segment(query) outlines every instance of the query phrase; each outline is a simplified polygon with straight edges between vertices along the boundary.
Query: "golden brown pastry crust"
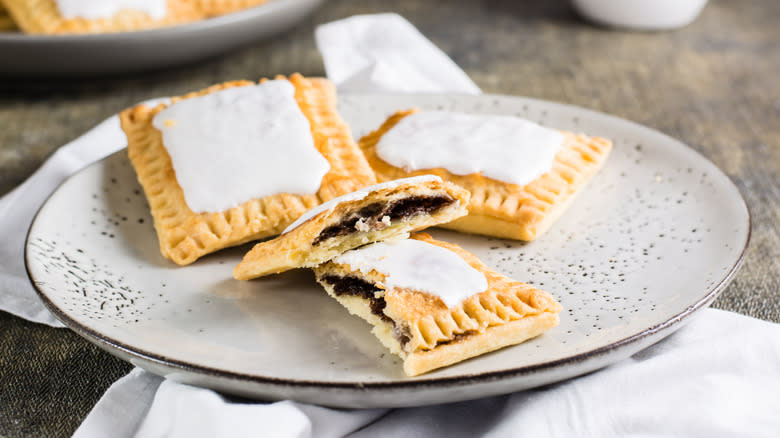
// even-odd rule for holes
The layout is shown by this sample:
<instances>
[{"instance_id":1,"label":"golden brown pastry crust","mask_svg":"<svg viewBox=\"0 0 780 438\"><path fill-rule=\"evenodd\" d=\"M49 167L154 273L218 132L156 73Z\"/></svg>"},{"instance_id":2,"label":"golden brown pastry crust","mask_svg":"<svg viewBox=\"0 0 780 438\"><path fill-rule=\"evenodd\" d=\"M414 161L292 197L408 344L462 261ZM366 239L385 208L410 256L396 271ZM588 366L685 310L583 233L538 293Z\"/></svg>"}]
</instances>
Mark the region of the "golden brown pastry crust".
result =
<instances>
[{"instance_id":1,"label":"golden brown pastry crust","mask_svg":"<svg viewBox=\"0 0 780 438\"><path fill-rule=\"evenodd\" d=\"M16 25L6 9L3 6L0 2L0 32L19 30Z\"/></svg>"},{"instance_id":2,"label":"golden brown pastry crust","mask_svg":"<svg viewBox=\"0 0 780 438\"><path fill-rule=\"evenodd\" d=\"M158 21L143 12L127 9L121 10L111 18L105 19L86 19L82 18L66 19L61 15L54 0L3 0L6 6L19 28L26 33L37 34L71 34L94 33L106 33L139 30L167 26L189 22L204 18L203 12L193 0L167 0L167 15Z\"/></svg>"},{"instance_id":3,"label":"golden brown pastry crust","mask_svg":"<svg viewBox=\"0 0 780 438\"><path fill-rule=\"evenodd\" d=\"M297 73L287 78L280 76L276 79L287 79L296 87L295 97L302 111L310 123L315 146L328 161L331 168L323 178L319 191L311 195L282 194L251 200L229 210L215 213L194 213L187 205L159 131L151 125L153 117L168 106L161 104L153 108L141 105L120 112L120 121L128 139L128 154L149 202L162 254L180 265L190 264L201 256L226 247L278 234L307 210L335 197L375 183L375 177L351 136L349 128L337 113L335 89L329 81L319 78L307 79ZM203 95L227 88L255 84L250 81L234 81L212 86L204 90L173 98L173 102Z\"/></svg>"},{"instance_id":4,"label":"golden brown pastry crust","mask_svg":"<svg viewBox=\"0 0 780 438\"><path fill-rule=\"evenodd\" d=\"M15 24L4 5L2 0L0 0L0 32L7 31L18 30Z\"/></svg>"},{"instance_id":5,"label":"golden brown pastry crust","mask_svg":"<svg viewBox=\"0 0 780 438\"><path fill-rule=\"evenodd\" d=\"M339 277L356 277L382 288L384 275L375 271L364 273L354 271L348 266L331 261L315 268L318 282L323 285L328 293L348 308L350 312L362 317L375 326L373 332L391 351L404 359L404 370L411 377L535 337L558 324L561 306L549 293L506 277L492 270L472 254L456 245L436 240L424 233L417 233L411 237L453 251L473 267L484 274L488 282L488 289L465 300L459 305L449 308L437 297L409 290L379 291L385 303L384 314L393 320L391 323L372 312L368 300L352 295L338 295L331 284L323 279L330 274ZM397 333L404 333L408 338L408 342L402 343Z\"/></svg>"},{"instance_id":6,"label":"golden brown pastry crust","mask_svg":"<svg viewBox=\"0 0 780 438\"><path fill-rule=\"evenodd\" d=\"M268 2L268 0L198 0L199 7L203 12L205 16L210 17L222 15L239 11L263 4Z\"/></svg>"},{"instance_id":7,"label":"golden brown pastry crust","mask_svg":"<svg viewBox=\"0 0 780 438\"><path fill-rule=\"evenodd\" d=\"M564 145L555 157L552 170L524 186L510 184L485 177L480 174L455 175L442 168L429 169L409 172L391 165L381 159L376 152L376 146L383 135L405 117L419 110L413 109L397 112L386 120L379 129L361 138L359 145L369 163L376 173L379 181L384 181L422 174L434 174L463 187L472 192L468 215L447 224L442 227L470 233L528 241L533 240L547 230L564 210L573 197L603 165L612 147L612 143L608 139L565 133Z\"/></svg>"},{"instance_id":8,"label":"golden brown pastry crust","mask_svg":"<svg viewBox=\"0 0 780 438\"><path fill-rule=\"evenodd\" d=\"M408 237L408 233L453 220L466 214L469 196L467 191L453 184L437 180L420 182L408 182L395 187L383 188L368 194L363 199L343 201L333 208L320 213L288 232L272 240L258 243L243 259L236 267L233 274L236 279L246 280L301 267L313 267L325 262L346 251L371 242ZM318 236L326 229L356 215L362 209L379 203L383 205L416 196L447 197L452 200L452 204L429 214L420 214L409 218L375 223L382 228L372 229L366 224L363 232L354 228L349 234L336 236L317 242Z\"/></svg>"}]
</instances>

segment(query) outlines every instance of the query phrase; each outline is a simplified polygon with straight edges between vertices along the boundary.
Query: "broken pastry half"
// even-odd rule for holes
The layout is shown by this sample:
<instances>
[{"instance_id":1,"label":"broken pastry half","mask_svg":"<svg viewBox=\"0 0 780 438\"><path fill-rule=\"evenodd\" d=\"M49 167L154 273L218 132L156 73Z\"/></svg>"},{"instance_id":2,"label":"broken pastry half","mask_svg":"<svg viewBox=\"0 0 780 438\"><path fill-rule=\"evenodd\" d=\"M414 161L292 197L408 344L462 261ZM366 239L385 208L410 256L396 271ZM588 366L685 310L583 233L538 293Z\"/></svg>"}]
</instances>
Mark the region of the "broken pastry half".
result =
<instances>
[{"instance_id":1,"label":"broken pastry half","mask_svg":"<svg viewBox=\"0 0 780 438\"><path fill-rule=\"evenodd\" d=\"M328 80L295 74L288 77L280 76L273 80L225 82L184 96L171 98L171 103L154 106L140 105L120 112L120 121L128 141L128 154L149 203L162 255L181 265L189 264L204 255L220 249L279 234L305 212L329 200L376 183L375 177L351 136L350 129L337 113L335 88Z\"/></svg>"},{"instance_id":2,"label":"broken pastry half","mask_svg":"<svg viewBox=\"0 0 780 438\"><path fill-rule=\"evenodd\" d=\"M465 215L469 197L467 191L436 176L424 175L377 184L334 199L307 212L275 239L258 243L234 269L235 279L245 280L302 267L313 267L325 262L346 251L368 243L392 239L405 239L410 232L445 223Z\"/></svg>"},{"instance_id":3,"label":"broken pastry half","mask_svg":"<svg viewBox=\"0 0 780 438\"><path fill-rule=\"evenodd\" d=\"M421 111L413 109L398 112L391 116L375 131L360 139L359 145L380 182L422 174L435 174L472 192L467 215L442 227L470 233L528 241L532 240L543 234L563 212L573 198L604 164L612 147L611 141L602 138L557 131L518 117L476 115L438 111Z\"/></svg>"},{"instance_id":4,"label":"broken pastry half","mask_svg":"<svg viewBox=\"0 0 780 438\"><path fill-rule=\"evenodd\" d=\"M473 255L456 245L435 240L425 233L416 233L411 239L374 243L345 253L324 264L314 268L317 280L328 293L351 312L374 326L372 331L386 347L403 359L403 367L407 375L414 376L533 338L558 324L561 306L549 293L506 277L490 269Z\"/></svg>"}]
</instances>

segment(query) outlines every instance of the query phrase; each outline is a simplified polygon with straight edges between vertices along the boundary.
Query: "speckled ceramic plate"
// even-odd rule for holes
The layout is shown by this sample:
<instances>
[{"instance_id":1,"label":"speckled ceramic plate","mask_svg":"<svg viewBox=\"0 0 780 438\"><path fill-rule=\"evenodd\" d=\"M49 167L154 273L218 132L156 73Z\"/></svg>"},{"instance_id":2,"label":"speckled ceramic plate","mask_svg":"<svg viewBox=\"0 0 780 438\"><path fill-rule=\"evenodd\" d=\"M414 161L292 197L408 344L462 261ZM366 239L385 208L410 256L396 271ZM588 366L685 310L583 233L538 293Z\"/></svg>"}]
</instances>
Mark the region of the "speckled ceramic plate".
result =
<instances>
[{"instance_id":1,"label":"speckled ceramic plate","mask_svg":"<svg viewBox=\"0 0 780 438\"><path fill-rule=\"evenodd\" d=\"M749 214L737 189L721 171L684 144L648 128L610 116L570 106L524 98L493 96L349 96L341 98L340 109L358 137L374 128L392 111L414 106L470 112L520 115L553 127L609 137L616 145L604 169L575 200L565 215L542 237L529 244L437 231L435 237L459 243L499 271L549 291L564 305L560 325L536 339L415 378L405 378L400 362L369 333L370 327L327 296L305 270L249 282L233 281L231 272L249 246L239 247L208 256L187 267L179 267L161 257L146 203L124 150L90 166L65 182L42 207L28 235L26 258L29 275L49 308L70 328L114 354L152 372L185 382L255 398L276 399L289 398L320 404L349 407L408 406L470 399L525 389L587 373L624 358L672 333L697 311L709 304L737 270L749 238Z\"/></svg>"},{"instance_id":2,"label":"speckled ceramic plate","mask_svg":"<svg viewBox=\"0 0 780 438\"><path fill-rule=\"evenodd\" d=\"M265 4L239 12L197 22L151 30L108 34L72 35L28 35L18 32L0 32L0 59L7 60L0 63L0 75L51 77L75 76L92 76L100 74L124 74L179 65L214 56L280 32L292 26L313 11L324 0L271 0Z\"/></svg>"}]
</instances>

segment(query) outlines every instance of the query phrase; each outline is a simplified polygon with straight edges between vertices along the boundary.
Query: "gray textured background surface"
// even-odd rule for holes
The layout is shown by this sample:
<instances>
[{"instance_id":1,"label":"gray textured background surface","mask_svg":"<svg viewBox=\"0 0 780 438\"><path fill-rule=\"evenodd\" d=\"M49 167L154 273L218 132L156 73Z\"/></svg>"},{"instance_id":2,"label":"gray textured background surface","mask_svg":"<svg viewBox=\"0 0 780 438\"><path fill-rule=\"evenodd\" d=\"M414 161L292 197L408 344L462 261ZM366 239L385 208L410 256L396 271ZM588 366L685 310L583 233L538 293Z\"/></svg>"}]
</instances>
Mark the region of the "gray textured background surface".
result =
<instances>
[{"instance_id":1,"label":"gray textured background surface","mask_svg":"<svg viewBox=\"0 0 780 438\"><path fill-rule=\"evenodd\" d=\"M634 33L594 27L579 19L566 1L380 0L361 1L331 0L309 20L280 36L196 65L131 77L101 78L75 81L0 79L0 194L4 194L31 174L57 147L79 136L103 119L136 102L153 97L179 94L225 80L287 74L297 71L307 75L324 75L323 65L313 42L313 25L354 14L393 11L401 13L455 60L485 92L522 95L575 104L623 117L665 132L692 146L726 172L739 187L752 213L753 236L744 266L713 306L773 321L780 321L780 104L780 2L775 0L711 1L697 21L685 29L658 33ZM43 327L0 312L0 436L66 436L72 433L110 383L128 371L131 366L104 353L67 330Z\"/></svg>"}]
</instances>

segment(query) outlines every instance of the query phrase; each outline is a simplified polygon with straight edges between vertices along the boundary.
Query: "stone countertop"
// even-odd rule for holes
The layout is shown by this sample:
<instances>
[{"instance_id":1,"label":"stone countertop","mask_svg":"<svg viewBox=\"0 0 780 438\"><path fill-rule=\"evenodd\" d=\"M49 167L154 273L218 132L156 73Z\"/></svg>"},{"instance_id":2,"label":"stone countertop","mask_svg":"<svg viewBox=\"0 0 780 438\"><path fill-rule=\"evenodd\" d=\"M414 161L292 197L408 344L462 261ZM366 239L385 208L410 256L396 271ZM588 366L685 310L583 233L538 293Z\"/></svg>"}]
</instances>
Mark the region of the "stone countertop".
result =
<instances>
[{"instance_id":1,"label":"stone countertop","mask_svg":"<svg viewBox=\"0 0 780 438\"><path fill-rule=\"evenodd\" d=\"M0 78L0 196L28 177L52 152L107 117L143 99L186 93L225 80L289 74L324 75L322 63L313 41L314 25L355 14L393 11L402 14L457 62L485 92L526 96L574 104L633 120L684 141L720 167L738 186L752 212L752 241L742 268L713 306L780 323L780 100L780 25L780 1L756 0L749 2L711 1L696 22L683 29L666 32L628 32L592 26L579 18L565 1L461 0L438 2L418 0L368 1L331 0L309 19L282 35L195 65L126 77L32 81ZM107 387L131 368L71 332L33 324L0 311L0 436L70 435Z\"/></svg>"}]
</instances>

